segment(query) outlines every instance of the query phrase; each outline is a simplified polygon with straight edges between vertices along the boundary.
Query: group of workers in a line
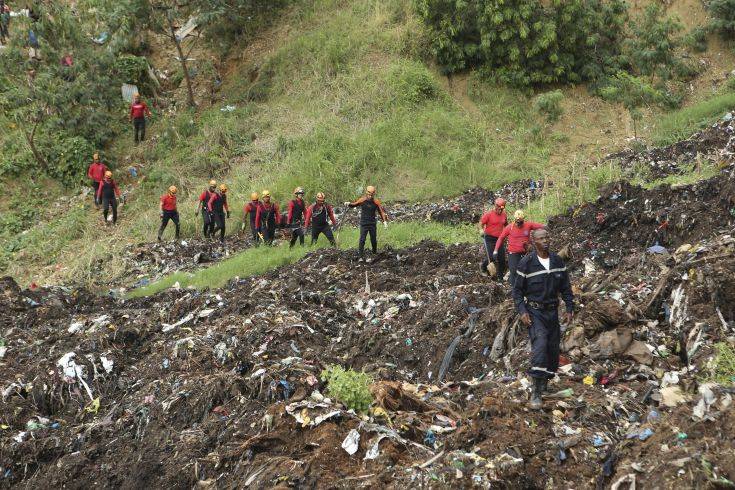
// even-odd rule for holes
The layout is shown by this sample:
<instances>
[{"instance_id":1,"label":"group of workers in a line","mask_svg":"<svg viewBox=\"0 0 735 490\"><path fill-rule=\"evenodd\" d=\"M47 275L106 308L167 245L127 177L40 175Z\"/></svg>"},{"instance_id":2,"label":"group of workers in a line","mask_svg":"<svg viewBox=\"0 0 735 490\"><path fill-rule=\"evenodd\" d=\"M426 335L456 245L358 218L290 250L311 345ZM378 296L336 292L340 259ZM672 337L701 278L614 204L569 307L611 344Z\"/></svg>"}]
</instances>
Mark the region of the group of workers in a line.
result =
<instances>
[{"instance_id":1,"label":"group of workers in a line","mask_svg":"<svg viewBox=\"0 0 735 490\"><path fill-rule=\"evenodd\" d=\"M333 206L327 202L324 192L318 192L313 203L307 205L304 199L305 191L301 186L294 190L294 198L288 202L286 212L282 214L278 204L273 200L270 191L253 192L243 209L242 232L249 221L253 241L256 246L261 243L272 245L278 228L283 228L291 230L290 247L299 242L303 247L307 228L311 227L311 245L315 244L322 233L333 247L337 245L332 227L338 226ZM232 216L228 202L228 188L226 184L217 184L216 180L210 180L206 189L199 195L195 216L201 213L204 238L214 238L219 234L220 241L224 243L227 219ZM111 224L117 223L118 200L122 197L119 188L112 176L112 172L100 159L99 154L95 153L87 172L93 191L95 207L102 207L104 220L108 223L108 212L112 211ZM375 197L376 189L372 186L368 186L364 195L353 202L343 203L350 208L360 208L360 224L359 253L363 256L366 240L369 235L373 255L377 253L377 219L381 220L386 228L388 219L383 204ZM170 222L174 222L176 239L180 238L180 219L177 206L177 187L172 185L160 199L159 207L161 222L158 232L158 241L162 239L165 230Z\"/></svg>"}]
</instances>

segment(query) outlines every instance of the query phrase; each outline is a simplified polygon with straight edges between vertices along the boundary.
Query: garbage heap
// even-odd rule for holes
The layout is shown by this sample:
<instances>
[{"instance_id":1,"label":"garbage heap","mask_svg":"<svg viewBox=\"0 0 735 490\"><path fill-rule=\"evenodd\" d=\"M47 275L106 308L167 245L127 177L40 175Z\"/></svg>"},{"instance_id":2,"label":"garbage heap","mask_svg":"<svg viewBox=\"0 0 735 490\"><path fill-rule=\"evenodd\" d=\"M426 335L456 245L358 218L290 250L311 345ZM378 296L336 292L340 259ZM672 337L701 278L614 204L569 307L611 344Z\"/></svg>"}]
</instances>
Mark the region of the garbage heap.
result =
<instances>
[{"instance_id":1,"label":"garbage heap","mask_svg":"<svg viewBox=\"0 0 735 490\"><path fill-rule=\"evenodd\" d=\"M565 327L559 376L551 382L542 411L528 411L528 342L509 298L508 287L479 272L480 246L423 242L406 250L383 250L372 263L358 262L356 251L316 250L299 262L256 277L237 280L218 291L168 290L152 297L130 300L95 296L74 287L22 290L7 277L0 282L0 385L3 409L0 415L0 485L46 488L60 486L229 488L250 486L391 487L494 486L536 488L731 487L735 481L733 394L735 387L735 202L732 165L711 179L691 185L648 190L621 182L602 190L600 197L549 221L554 247L568 258L578 305L575 322ZM366 372L370 379L346 382L331 376L337 366Z\"/></svg>"}]
</instances>

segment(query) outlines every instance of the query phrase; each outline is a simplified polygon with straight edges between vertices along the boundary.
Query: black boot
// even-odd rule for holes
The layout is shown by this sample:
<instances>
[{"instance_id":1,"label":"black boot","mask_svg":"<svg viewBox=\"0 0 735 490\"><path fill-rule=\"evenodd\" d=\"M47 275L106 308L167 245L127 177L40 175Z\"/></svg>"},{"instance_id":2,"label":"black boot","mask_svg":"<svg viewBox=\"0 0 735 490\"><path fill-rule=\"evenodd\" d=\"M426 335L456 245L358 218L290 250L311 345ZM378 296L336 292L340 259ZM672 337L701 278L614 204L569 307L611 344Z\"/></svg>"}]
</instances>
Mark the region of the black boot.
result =
<instances>
[{"instance_id":1,"label":"black boot","mask_svg":"<svg viewBox=\"0 0 735 490\"><path fill-rule=\"evenodd\" d=\"M542 386L541 392L542 394L548 392L548 378L540 378L542 379L541 388Z\"/></svg>"},{"instance_id":2,"label":"black boot","mask_svg":"<svg viewBox=\"0 0 735 490\"><path fill-rule=\"evenodd\" d=\"M531 397L529 403L529 408L533 410L540 410L542 407L542 386L544 379L533 377L533 383Z\"/></svg>"}]
</instances>

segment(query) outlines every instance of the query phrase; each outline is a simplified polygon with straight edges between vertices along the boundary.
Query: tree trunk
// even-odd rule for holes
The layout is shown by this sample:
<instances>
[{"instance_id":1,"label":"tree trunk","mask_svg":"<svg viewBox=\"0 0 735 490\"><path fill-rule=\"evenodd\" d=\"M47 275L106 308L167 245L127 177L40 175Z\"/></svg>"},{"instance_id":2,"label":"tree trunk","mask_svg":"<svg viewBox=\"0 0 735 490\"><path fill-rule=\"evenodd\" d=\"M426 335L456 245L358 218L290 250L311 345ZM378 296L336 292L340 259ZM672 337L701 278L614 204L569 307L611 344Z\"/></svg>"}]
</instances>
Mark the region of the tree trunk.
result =
<instances>
[{"instance_id":1,"label":"tree trunk","mask_svg":"<svg viewBox=\"0 0 735 490\"><path fill-rule=\"evenodd\" d=\"M31 151L36 161L40 165L44 172L48 172L48 162L40 153L35 145L35 133L41 121L36 121L30 133L25 130L25 127L22 123L18 125L22 130Z\"/></svg>"},{"instance_id":2,"label":"tree trunk","mask_svg":"<svg viewBox=\"0 0 735 490\"><path fill-rule=\"evenodd\" d=\"M183 52L181 45L181 41L177 38L170 10L166 10L166 18L169 26L171 38L175 44L182 68L187 88L187 102L190 108L196 106L193 93L192 84L186 61L186 57Z\"/></svg>"}]
</instances>

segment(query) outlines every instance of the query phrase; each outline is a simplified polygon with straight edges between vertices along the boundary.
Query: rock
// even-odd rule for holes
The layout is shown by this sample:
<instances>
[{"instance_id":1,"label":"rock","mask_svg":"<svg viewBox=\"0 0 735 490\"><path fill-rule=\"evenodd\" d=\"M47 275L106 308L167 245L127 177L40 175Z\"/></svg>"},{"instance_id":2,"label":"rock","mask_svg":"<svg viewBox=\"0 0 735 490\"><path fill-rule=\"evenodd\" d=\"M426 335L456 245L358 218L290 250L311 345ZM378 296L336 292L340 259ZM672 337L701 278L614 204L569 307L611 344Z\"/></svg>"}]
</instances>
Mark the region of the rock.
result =
<instances>
[{"instance_id":1,"label":"rock","mask_svg":"<svg viewBox=\"0 0 735 490\"><path fill-rule=\"evenodd\" d=\"M632 341L632 332L628 329L619 328L606 332L600 335L595 345L596 357L607 358L622 354L630 345Z\"/></svg>"},{"instance_id":2,"label":"rock","mask_svg":"<svg viewBox=\"0 0 735 490\"><path fill-rule=\"evenodd\" d=\"M584 328L578 326L574 327L566 333L562 343L562 350L565 352L569 352L576 348L581 347L585 339L585 335Z\"/></svg>"},{"instance_id":3,"label":"rock","mask_svg":"<svg viewBox=\"0 0 735 490\"><path fill-rule=\"evenodd\" d=\"M637 362L641 364L650 365L653 363L653 356L652 354L644 342L638 341L633 341L625 351L624 354L626 356L631 357Z\"/></svg>"}]
</instances>

